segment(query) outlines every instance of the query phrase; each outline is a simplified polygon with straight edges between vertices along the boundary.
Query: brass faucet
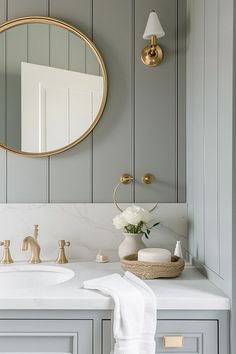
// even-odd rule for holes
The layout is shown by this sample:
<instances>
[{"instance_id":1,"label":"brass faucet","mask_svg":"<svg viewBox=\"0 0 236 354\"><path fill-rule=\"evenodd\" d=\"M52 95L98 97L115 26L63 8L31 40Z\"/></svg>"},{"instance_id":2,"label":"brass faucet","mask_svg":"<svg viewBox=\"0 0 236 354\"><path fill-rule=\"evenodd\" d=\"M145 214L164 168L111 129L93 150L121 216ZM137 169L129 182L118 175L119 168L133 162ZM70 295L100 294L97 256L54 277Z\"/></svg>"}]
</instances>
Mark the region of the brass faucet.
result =
<instances>
[{"instance_id":1,"label":"brass faucet","mask_svg":"<svg viewBox=\"0 0 236 354\"><path fill-rule=\"evenodd\" d=\"M28 247L30 244L31 248L31 257L29 261L29 263L34 263L32 264L41 263L40 254L41 249L37 240L38 238L38 225L34 225L34 236L28 236L23 239L21 247L21 250L24 251L28 250Z\"/></svg>"},{"instance_id":2,"label":"brass faucet","mask_svg":"<svg viewBox=\"0 0 236 354\"><path fill-rule=\"evenodd\" d=\"M9 246L10 248L10 240L2 240L4 241L0 241L0 246L3 246L4 247L3 254L2 258L0 262L3 264L9 264L13 263L12 257L11 256Z\"/></svg>"}]
</instances>

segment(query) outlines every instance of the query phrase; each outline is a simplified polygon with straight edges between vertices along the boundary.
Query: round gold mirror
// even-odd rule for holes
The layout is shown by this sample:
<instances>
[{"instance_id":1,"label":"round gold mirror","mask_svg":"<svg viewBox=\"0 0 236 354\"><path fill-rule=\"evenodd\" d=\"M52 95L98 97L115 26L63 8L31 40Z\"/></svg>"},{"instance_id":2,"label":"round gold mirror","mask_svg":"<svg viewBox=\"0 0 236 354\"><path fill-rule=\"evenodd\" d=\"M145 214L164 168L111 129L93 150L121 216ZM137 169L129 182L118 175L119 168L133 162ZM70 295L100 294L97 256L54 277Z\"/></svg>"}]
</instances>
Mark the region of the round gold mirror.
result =
<instances>
[{"instance_id":1,"label":"round gold mirror","mask_svg":"<svg viewBox=\"0 0 236 354\"><path fill-rule=\"evenodd\" d=\"M107 94L107 77L105 65L100 53L91 40L76 28L62 21L47 17L33 17L20 18L9 21L0 25L0 147L21 154L33 156L50 156L64 151L74 146L83 140L94 128L100 119L106 104Z\"/></svg>"}]
</instances>

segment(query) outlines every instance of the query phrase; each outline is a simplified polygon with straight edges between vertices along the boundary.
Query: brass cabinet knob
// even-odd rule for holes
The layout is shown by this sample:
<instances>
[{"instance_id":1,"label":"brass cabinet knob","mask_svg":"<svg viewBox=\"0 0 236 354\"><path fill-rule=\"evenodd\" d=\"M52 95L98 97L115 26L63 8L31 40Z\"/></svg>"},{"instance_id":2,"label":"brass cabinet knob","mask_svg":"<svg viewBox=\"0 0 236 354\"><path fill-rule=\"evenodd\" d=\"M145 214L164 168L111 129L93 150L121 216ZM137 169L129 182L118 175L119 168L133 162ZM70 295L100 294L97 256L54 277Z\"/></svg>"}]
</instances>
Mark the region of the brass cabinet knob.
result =
<instances>
[{"instance_id":1,"label":"brass cabinet knob","mask_svg":"<svg viewBox=\"0 0 236 354\"><path fill-rule=\"evenodd\" d=\"M183 347L183 341L184 337L182 336L164 336L163 339L163 346L166 348L179 348Z\"/></svg>"}]
</instances>

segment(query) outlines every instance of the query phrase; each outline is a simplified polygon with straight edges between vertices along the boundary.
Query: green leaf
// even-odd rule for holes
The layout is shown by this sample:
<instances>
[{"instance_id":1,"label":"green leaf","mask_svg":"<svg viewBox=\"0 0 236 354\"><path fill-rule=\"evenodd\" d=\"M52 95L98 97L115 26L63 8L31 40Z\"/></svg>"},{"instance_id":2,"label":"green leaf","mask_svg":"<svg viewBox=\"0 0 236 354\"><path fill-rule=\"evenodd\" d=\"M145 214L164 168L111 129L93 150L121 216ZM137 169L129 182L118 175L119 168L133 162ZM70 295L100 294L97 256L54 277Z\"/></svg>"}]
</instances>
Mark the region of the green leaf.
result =
<instances>
[{"instance_id":1,"label":"green leaf","mask_svg":"<svg viewBox=\"0 0 236 354\"><path fill-rule=\"evenodd\" d=\"M160 224L160 222L158 222L154 224L148 229L151 229Z\"/></svg>"}]
</instances>

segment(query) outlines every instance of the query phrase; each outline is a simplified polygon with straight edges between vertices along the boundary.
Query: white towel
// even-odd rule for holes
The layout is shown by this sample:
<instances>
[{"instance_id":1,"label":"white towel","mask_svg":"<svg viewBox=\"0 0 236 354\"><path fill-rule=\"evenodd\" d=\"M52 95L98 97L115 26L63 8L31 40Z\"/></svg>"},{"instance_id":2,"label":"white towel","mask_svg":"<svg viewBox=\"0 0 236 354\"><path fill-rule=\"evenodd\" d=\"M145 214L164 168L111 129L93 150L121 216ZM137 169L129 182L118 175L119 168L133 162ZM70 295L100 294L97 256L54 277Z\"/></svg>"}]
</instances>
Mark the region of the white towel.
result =
<instances>
[{"instance_id":1,"label":"white towel","mask_svg":"<svg viewBox=\"0 0 236 354\"><path fill-rule=\"evenodd\" d=\"M103 277L86 281L84 283L84 288L89 289L96 289L112 297L115 304L114 312L113 331L115 341L114 354L155 354L156 311L156 298L150 287L137 277L130 272L126 272L123 278L118 274L113 274Z\"/></svg>"}]
</instances>

